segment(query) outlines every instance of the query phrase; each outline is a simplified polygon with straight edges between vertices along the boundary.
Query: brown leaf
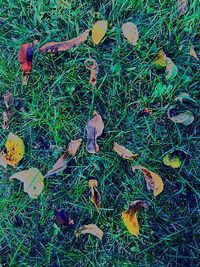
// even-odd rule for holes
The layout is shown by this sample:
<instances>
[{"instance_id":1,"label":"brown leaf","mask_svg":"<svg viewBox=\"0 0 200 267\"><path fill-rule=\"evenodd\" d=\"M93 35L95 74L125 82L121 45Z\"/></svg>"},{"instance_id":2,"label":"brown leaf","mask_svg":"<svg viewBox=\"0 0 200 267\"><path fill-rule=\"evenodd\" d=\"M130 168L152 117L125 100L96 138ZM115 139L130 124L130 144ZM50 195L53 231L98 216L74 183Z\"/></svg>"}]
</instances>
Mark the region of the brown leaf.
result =
<instances>
[{"instance_id":1,"label":"brown leaf","mask_svg":"<svg viewBox=\"0 0 200 267\"><path fill-rule=\"evenodd\" d=\"M194 47L191 43L190 47L190 51L189 54L193 57L198 61L199 61L199 59L194 49Z\"/></svg>"},{"instance_id":2,"label":"brown leaf","mask_svg":"<svg viewBox=\"0 0 200 267\"><path fill-rule=\"evenodd\" d=\"M8 91L7 91L5 95L4 96L4 102L6 106L7 109L12 108L13 108L14 104L14 99L13 94Z\"/></svg>"},{"instance_id":3,"label":"brown leaf","mask_svg":"<svg viewBox=\"0 0 200 267\"><path fill-rule=\"evenodd\" d=\"M81 226L75 233L76 237L78 237L82 234L87 234L85 233L91 234L97 236L101 241L103 237L103 232L97 225L93 224L89 224L87 225Z\"/></svg>"},{"instance_id":4,"label":"brown leaf","mask_svg":"<svg viewBox=\"0 0 200 267\"><path fill-rule=\"evenodd\" d=\"M88 122L87 129L87 145L86 147L88 152L91 153L96 153L99 151L99 147L96 141L98 137L102 134L104 127L103 120L102 122L102 118L95 110L93 114L95 116Z\"/></svg>"},{"instance_id":5,"label":"brown leaf","mask_svg":"<svg viewBox=\"0 0 200 267\"><path fill-rule=\"evenodd\" d=\"M140 165L139 167L137 166L133 166L132 168L133 172L137 169L141 170L143 173L145 177L147 188L148 190L152 190L155 196L159 195L163 190L164 185L163 184L162 178L160 176L144 167Z\"/></svg>"},{"instance_id":6,"label":"brown leaf","mask_svg":"<svg viewBox=\"0 0 200 267\"><path fill-rule=\"evenodd\" d=\"M55 210L55 215L56 221L62 225L66 226L73 225L74 225L74 222L72 218L70 218L65 210Z\"/></svg>"},{"instance_id":7,"label":"brown leaf","mask_svg":"<svg viewBox=\"0 0 200 267\"><path fill-rule=\"evenodd\" d=\"M127 210L123 212L122 213L122 219L127 228L130 233L136 236L140 235L139 234L139 224L137 218L137 214L138 210L142 209L143 208L147 208L147 204L144 201L140 200L136 200L129 204L129 206Z\"/></svg>"},{"instance_id":8,"label":"brown leaf","mask_svg":"<svg viewBox=\"0 0 200 267\"><path fill-rule=\"evenodd\" d=\"M137 45L137 42L139 38L139 35L138 30L136 25L131 22L127 22L122 25L122 30L123 34L132 45L135 46Z\"/></svg>"},{"instance_id":9,"label":"brown leaf","mask_svg":"<svg viewBox=\"0 0 200 267\"><path fill-rule=\"evenodd\" d=\"M91 71L90 76L90 84L93 86L95 86L97 82L97 77L99 70L98 64L97 63L94 59L90 58L91 59L86 60L84 64L85 64L85 67Z\"/></svg>"},{"instance_id":10,"label":"brown leaf","mask_svg":"<svg viewBox=\"0 0 200 267\"><path fill-rule=\"evenodd\" d=\"M47 174L43 177L46 177L59 174L62 171L67 167L67 158L70 156L74 156L79 148L81 144L82 140L83 139L79 139L75 140L71 140L69 144L69 146L67 150L57 161L53 166L53 168L47 172Z\"/></svg>"},{"instance_id":11,"label":"brown leaf","mask_svg":"<svg viewBox=\"0 0 200 267\"><path fill-rule=\"evenodd\" d=\"M0 151L0 166L4 167L5 169L7 167L6 154L2 151Z\"/></svg>"},{"instance_id":12,"label":"brown leaf","mask_svg":"<svg viewBox=\"0 0 200 267\"><path fill-rule=\"evenodd\" d=\"M177 7L179 15L182 15L186 13L188 9L188 0L178 0L177 5Z\"/></svg>"},{"instance_id":13,"label":"brown leaf","mask_svg":"<svg viewBox=\"0 0 200 267\"><path fill-rule=\"evenodd\" d=\"M115 151L116 152L123 158L125 159L132 160L136 157L140 155L138 154L134 154L128 149L124 146L119 145L118 143L114 142L114 146L113 148Z\"/></svg>"},{"instance_id":14,"label":"brown leaf","mask_svg":"<svg viewBox=\"0 0 200 267\"><path fill-rule=\"evenodd\" d=\"M7 110L3 112L3 121L2 128L5 130L9 130L10 125L10 121L11 121L14 115L14 110Z\"/></svg>"},{"instance_id":15,"label":"brown leaf","mask_svg":"<svg viewBox=\"0 0 200 267\"><path fill-rule=\"evenodd\" d=\"M181 123L185 125L186 126L187 126L193 122L194 121L194 117L192 112L190 110L186 110L185 112L177 114L176 106L170 106L168 112L167 111L168 118L172 121L176 123Z\"/></svg>"},{"instance_id":16,"label":"brown leaf","mask_svg":"<svg viewBox=\"0 0 200 267\"><path fill-rule=\"evenodd\" d=\"M91 189L92 196L91 198L92 204L93 202L95 206L98 211L100 210L101 206L101 196L97 188L98 184L97 180L93 179L90 179L89 182L89 186Z\"/></svg>"},{"instance_id":17,"label":"brown leaf","mask_svg":"<svg viewBox=\"0 0 200 267\"><path fill-rule=\"evenodd\" d=\"M153 112L153 110L152 109L144 108L140 113L141 116L148 116L152 114Z\"/></svg>"},{"instance_id":18,"label":"brown leaf","mask_svg":"<svg viewBox=\"0 0 200 267\"><path fill-rule=\"evenodd\" d=\"M83 43L87 40L90 30L89 28L88 30L87 30L77 37L67 41L61 42L52 42L48 43L43 46L39 48L39 51L43 53L51 52L66 51L69 49L76 47Z\"/></svg>"},{"instance_id":19,"label":"brown leaf","mask_svg":"<svg viewBox=\"0 0 200 267\"><path fill-rule=\"evenodd\" d=\"M30 74L30 73L32 69L32 64L34 49L34 44L32 43L24 43L26 44L22 44L18 54L18 59L20 63L20 66L23 72L22 77L24 85L26 85L28 81Z\"/></svg>"}]
</instances>

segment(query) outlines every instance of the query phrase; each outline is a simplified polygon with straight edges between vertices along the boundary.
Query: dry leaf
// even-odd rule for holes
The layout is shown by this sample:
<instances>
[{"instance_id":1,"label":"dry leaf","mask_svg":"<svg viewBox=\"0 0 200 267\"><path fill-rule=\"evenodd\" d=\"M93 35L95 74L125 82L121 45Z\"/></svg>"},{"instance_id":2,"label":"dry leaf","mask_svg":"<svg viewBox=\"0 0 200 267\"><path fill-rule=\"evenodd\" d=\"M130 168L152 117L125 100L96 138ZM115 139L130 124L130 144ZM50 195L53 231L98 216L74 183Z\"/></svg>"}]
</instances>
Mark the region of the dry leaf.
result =
<instances>
[{"instance_id":1,"label":"dry leaf","mask_svg":"<svg viewBox=\"0 0 200 267\"><path fill-rule=\"evenodd\" d=\"M148 116L152 114L153 112L153 110L152 109L144 108L140 113L141 116Z\"/></svg>"},{"instance_id":2,"label":"dry leaf","mask_svg":"<svg viewBox=\"0 0 200 267\"><path fill-rule=\"evenodd\" d=\"M85 67L91 71L90 76L90 84L93 86L95 86L97 82L97 77L99 70L98 64L97 63L94 59L90 58L91 59L86 60L84 64L85 64Z\"/></svg>"},{"instance_id":3,"label":"dry leaf","mask_svg":"<svg viewBox=\"0 0 200 267\"><path fill-rule=\"evenodd\" d=\"M69 49L76 47L83 43L87 40L90 30L89 28L88 30L87 30L77 37L67 41L61 42L52 42L48 43L43 46L39 48L39 51L43 53L51 52L66 51Z\"/></svg>"},{"instance_id":4,"label":"dry leaf","mask_svg":"<svg viewBox=\"0 0 200 267\"><path fill-rule=\"evenodd\" d=\"M92 196L91 199L92 202L95 206L98 211L100 210L101 206L101 196L97 188L98 184L97 180L93 179L90 179L89 182L89 186L91 189Z\"/></svg>"},{"instance_id":5,"label":"dry leaf","mask_svg":"<svg viewBox=\"0 0 200 267\"><path fill-rule=\"evenodd\" d=\"M166 56L163 50L161 50L163 49L159 50L157 57L155 59L152 63L152 65L158 68L162 68L166 66L167 64L166 60Z\"/></svg>"},{"instance_id":6,"label":"dry leaf","mask_svg":"<svg viewBox=\"0 0 200 267\"><path fill-rule=\"evenodd\" d=\"M22 44L18 54L18 59L20 63L20 66L23 72L22 77L24 85L26 85L28 81L32 67L32 63L34 50L34 44L32 43L25 43L27 44Z\"/></svg>"},{"instance_id":7,"label":"dry leaf","mask_svg":"<svg viewBox=\"0 0 200 267\"><path fill-rule=\"evenodd\" d=\"M14 115L14 110L7 110L3 112L3 121L2 128L5 130L9 130L10 125L10 121L11 121Z\"/></svg>"},{"instance_id":8,"label":"dry leaf","mask_svg":"<svg viewBox=\"0 0 200 267\"><path fill-rule=\"evenodd\" d=\"M178 72L178 68L177 67L169 57L166 57L166 73L167 71L166 78L169 79L174 79Z\"/></svg>"},{"instance_id":9,"label":"dry leaf","mask_svg":"<svg viewBox=\"0 0 200 267\"><path fill-rule=\"evenodd\" d=\"M160 176L153 172L148 170L148 169L140 165L139 167L137 166L133 166L132 168L133 172L137 169L141 170L143 173L144 174L148 190L152 190L155 196L159 195L163 190L164 185L163 184L162 178Z\"/></svg>"},{"instance_id":10,"label":"dry leaf","mask_svg":"<svg viewBox=\"0 0 200 267\"><path fill-rule=\"evenodd\" d=\"M42 191L44 187L44 183L43 182L44 178L40 171L38 169L34 168L30 168L30 169L13 174L9 179L11 180L13 179L17 179L24 183L24 192L27 192L30 197L33 198L37 198L38 196Z\"/></svg>"},{"instance_id":11,"label":"dry leaf","mask_svg":"<svg viewBox=\"0 0 200 267\"><path fill-rule=\"evenodd\" d=\"M178 0L177 3L177 7L179 15L182 15L186 13L188 9L188 1L186 0Z\"/></svg>"},{"instance_id":12,"label":"dry leaf","mask_svg":"<svg viewBox=\"0 0 200 267\"><path fill-rule=\"evenodd\" d=\"M4 96L4 102L6 106L7 109L13 108L14 104L14 98L12 94L12 92L11 94L8 90Z\"/></svg>"},{"instance_id":13,"label":"dry leaf","mask_svg":"<svg viewBox=\"0 0 200 267\"><path fill-rule=\"evenodd\" d=\"M2 151L0 151L0 166L4 167L5 169L7 167L6 154Z\"/></svg>"},{"instance_id":14,"label":"dry leaf","mask_svg":"<svg viewBox=\"0 0 200 267\"><path fill-rule=\"evenodd\" d=\"M189 54L193 57L198 61L199 61L199 59L194 49L194 47L191 43L190 47L190 51Z\"/></svg>"},{"instance_id":15,"label":"dry leaf","mask_svg":"<svg viewBox=\"0 0 200 267\"><path fill-rule=\"evenodd\" d=\"M5 146L7 150L6 160L7 164L8 164L14 167L14 165L15 167L18 163L23 157L25 151L24 151L25 149L23 141L19 136L15 135L14 134L10 132L8 136L7 140L5 144Z\"/></svg>"},{"instance_id":16,"label":"dry leaf","mask_svg":"<svg viewBox=\"0 0 200 267\"><path fill-rule=\"evenodd\" d=\"M163 162L164 164L173 168L179 168L181 165L181 161L178 156L173 153L169 154L171 153L169 153L165 155L163 159Z\"/></svg>"},{"instance_id":17,"label":"dry leaf","mask_svg":"<svg viewBox=\"0 0 200 267\"><path fill-rule=\"evenodd\" d=\"M67 158L70 156L74 156L79 148L81 144L82 140L83 139L79 139L75 140L71 140L69 144L69 146L67 150L57 161L53 166L53 168L46 173L45 178L49 176L56 175L58 174L66 168L67 164Z\"/></svg>"},{"instance_id":18,"label":"dry leaf","mask_svg":"<svg viewBox=\"0 0 200 267\"><path fill-rule=\"evenodd\" d=\"M190 97L188 93L181 92L175 99L175 101L180 101L182 103L184 99L190 99Z\"/></svg>"},{"instance_id":19,"label":"dry leaf","mask_svg":"<svg viewBox=\"0 0 200 267\"><path fill-rule=\"evenodd\" d=\"M87 145L86 147L88 152L91 153L96 153L99 151L99 147L96 141L97 138L102 134L104 127L104 125L101 117L95 110L93 114L94 115L93 119L92 119L88 122L87 129Z\"/></svg>"},{"instance_id":20,"label":"dry leaf","mask_svg":"<svg viewBox=\"0 0 200 267\"><path fill-rule=\"evenodd\" d=\"M122 212L122 219L127 228L130 233L136 236L140 235L139 234L139 224L137 218L137 212L142 208L147 208L147 204L144 201L140 200L136 200L131 203L126 211Z\"/></svg>"},{"instance_id":21,"label":"dry leaf","mask_svg":"<svg viewBox=\"0 0 200 267\"><path fill-rule=\"evenodd\" d=\"M64 210L55 210L55 215L56 221L62 225L67 226L74 225L74 223L73 219L69 217L67 212Z\"/></svg>"},{"instance_id":22,"label":"dry leaf","mask_svg":"<svg viewBox=\"0 0 200 267\"><path fill-rule=\"evenodd\" d=\"M118 144L119 143L114 142L114 146L113 148L115 151L116 152L123 158L125 159L132 160L136 157L140 155L138 154L133 154L130 150L125 147Z\"/></svg>"},{"instance_id":23,"label":"dry leaf","mask_svg":"<svg viewBox=\"0 0 200 267\"><path fill-rule=\"evenodd\" d=\"M138 38L139 40L139 35L138 30L136 25L130 22L129 22L122 24L122 30L123 34L130 43L134 46L138 45L137 44Z\"/></svg>"},{"instance_id":24,"label":"dry leaf","mask_svg":"<svg viewBox=\"0 0 200 267\"><path fill-rule=\"evenodd\" d=\"M94 44L98 45L101 41L105 35L106 32L108 27L108 22L105 20L100 20L102 21L97 21L94 25L92 29L92 40Z\"/></svg>"},{"instance_id":25,"label":"dry leaf","mask_svg":"<svg viewBox=\"0 0 200 267\"><path fill-rule=\"evenodd\" d=\"M97 225L93 224L89 224L87 225L81 226L75 233L76 237L78 237L82 234L91 234L98 237L101 241L103 237L103 232Z\"/></svg>"},{"instance_id":26,"label":"dry leaf","mask_svg":"<svg viewBox=\"0 0 200 267\"><path fill-rule=\"evenodd\" d=\"M187 126L193 122L194 121L194 117L192 112L189 110L188 110L183 113L179 113L181 114L176 115L177 111L175 107L176 106L170 106L170 107L167 113L169 119L176 123L181 123L185 125L186 126Z\"/></svg>"}]
</instances>

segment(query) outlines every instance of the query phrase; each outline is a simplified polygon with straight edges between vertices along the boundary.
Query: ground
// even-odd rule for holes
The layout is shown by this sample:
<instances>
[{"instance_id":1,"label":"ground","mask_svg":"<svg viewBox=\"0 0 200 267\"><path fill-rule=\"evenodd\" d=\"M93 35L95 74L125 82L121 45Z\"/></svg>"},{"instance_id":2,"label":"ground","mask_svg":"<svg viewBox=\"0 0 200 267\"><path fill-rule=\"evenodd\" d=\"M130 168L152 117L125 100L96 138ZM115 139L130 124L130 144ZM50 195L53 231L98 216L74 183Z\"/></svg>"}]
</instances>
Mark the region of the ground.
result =
<instances>
[{"instance_id":1,"label":"ground","mask_svg":"<svg viewBox=\"0 0 200 267\"><path fill-rule=\"evenodd\" d=\"M0 266L12 266L37 267L48 266L56 267L73 266L80 267L129 266L133 267L148 266L158 267L163 266L199 266L199 193L198 162L199 158L198 121L198 61L189 55L190 41L199 52L198 33L198 13L199 5L197 0L189 1L187 11L183 16L178 15L176 1L131 0L95 1L83 1L6 0L1 7L1 56L0 61L1 83L0 90L0 112L5 111L3 96L7 89L12 92L16 100L15 116L11 123L10 130L24 140L26 151L24 158L16 168L0 169L0 222ZM105 40L97 47L90 40L78 47L66 52L44 55L35 50L33 69L27 86L22 85L21 72L17 56L21 44L38 40L37 48L50 41L64 41L75 37L101 19L108 19L109 27ZM10 182L8 178L15 172L36 166L44 175L67 148L70 139L83 138L83 143L77 154L69 161L67 169L60 175L45 179L45 188L37 200L31 199L23 190L23 184L17 181ZM86 151L86 124L92 116L93 110L97 110L102 117L105 125L103 134L99 139L100 152L94 155L90 154ZM129 203L138 199L147 201L151 204L147 209L139 211L140 234L138 238L129 233L121 220L121 212L127 209ZM167 112L169 106L175 103L175 97L181 92L189 93L193 101L183 101L182 108L192 110L195 118L193 123L188 126L177 124L168 119ZM164 191L156 198L147 189L141 171L131 172L131 165L142 164L159 174L164 182ZM155 69L151 63L161 47L178 67L178 74L172 81L166 80L164 71ZM121 34L121 25L129 21L134 22L138 28L140 36L137 47L133 47ZM84 235L77 239L73 232L83 224L95 223L105 232L102 242L92 235ZM91 178L97 179L103 202L101 210L99 214L90 200L88 181ZM84 62L91 55L98 63L100 69L96 88L92 88L89 83L89 71L84 67ZM117 155L113 150L114 140L141 155L131 164ZM163 156L174 149L182 151L182 166L176 170L163 165ZM64 227L55 221L54 212L55 208L66 210L74 220L74 226ZM149 107L154 111L151 116L140 116L140 111ZM1 130L0 137L1 147L5 142L9 131ZM168 87L167 92L158 93L156 87L159 82ZM51 150L52 145L57 147Z\"/></svg>"}]
</instances>

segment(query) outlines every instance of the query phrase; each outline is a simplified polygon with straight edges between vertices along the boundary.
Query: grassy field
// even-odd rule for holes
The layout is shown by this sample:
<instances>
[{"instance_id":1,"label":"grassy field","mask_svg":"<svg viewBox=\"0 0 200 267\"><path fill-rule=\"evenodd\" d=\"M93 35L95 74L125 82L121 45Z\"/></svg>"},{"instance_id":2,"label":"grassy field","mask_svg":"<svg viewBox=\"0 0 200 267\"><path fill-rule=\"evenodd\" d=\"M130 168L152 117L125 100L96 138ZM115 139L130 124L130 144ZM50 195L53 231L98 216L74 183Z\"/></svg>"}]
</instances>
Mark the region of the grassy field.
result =
<instances>
[{"instance_id":1,"label":"grassy field","mask_svg":"<svg viewBox=\"0 0 200 267\"><path fill-rule=\"evenodd\" d=\"M38 0L7 0L1 4L0 31L1 52L0 63L0 113L4 111L3 95L7 89L12 92L16 100L15 116L11 123L10 130L24 140L26 151L24 158L16 168L0 169L0 266L25 267L64 267L68 266L79 267L108 267L112 266L121 267L199 266L199 245L200 240L199 225L199 157L198 120L199 62L188 54L190 41L199 52L198 31L198 15L199 5L197 0L189 1L188 12L179 18L176 6L176 1L130 0L94 1ZM23 86L19 64L17 57L20 44L39 40L38 47L50 41L62 41L74 38L100 19L108 19L109 27L105 39L99 46L95 46L90 39L80 46L66 52L44 55L35 51L33 69L27 86ZM32 167L39 168L44 175L66 149L70 140L83 137L83 144L77 154L69 162L67 168L60 176L45 179L45 189L36 201L30 198L23 190L23 184L17 181L10 182L8 178L15 172ZM132 164L141 164L158 173L164 180L164 191L156 198L147 190L142 172L133 173L128 162L119 157L113 150L114 140L141 155ZM139 213L140 233L138 238L129 234L121 219L121 212L125 210L130 202L137 199L149 201L152 205ZM99 138L100 152L94 155L90 154L86 151L86 124L92 116L93 110L97 110L102 117L105 125L103 135ZM183 108L191 110L196 118L190 126L174 123L166 117L169 106L175 103L174 99L181 92L188 92L194 101L183 101ZM151 64L157 52L161 47L178 67L178 75L171 81L166 80L164 72L156 70ZM77 240L73 232L83 224L96 223L104 232L104 237L102 242L92 235L83 235ZM134 22L138 27L140 38L135 48L121 35L121 25L129 21ZM88 182L89 178L97 179L102 196L103 206L99 214L91 202ZM89 71L84 67L84 62L90 55L98 62L100 70L96 90L89 85ZM182 165L178 170L163 165L163 155L174 149L181 150L184 155ZM74 226L64 227L56 223L54 216L54 208L65 209L74 220ZM4 145L9 132L0 129L0 146ZM146 117L138 115L143 108L150 108L154 111L152 115ZM157 90L158 82L168 87L167 93L160 94ZM59 147L50 151L52 145Z\"/></svg>"}]
</instances>

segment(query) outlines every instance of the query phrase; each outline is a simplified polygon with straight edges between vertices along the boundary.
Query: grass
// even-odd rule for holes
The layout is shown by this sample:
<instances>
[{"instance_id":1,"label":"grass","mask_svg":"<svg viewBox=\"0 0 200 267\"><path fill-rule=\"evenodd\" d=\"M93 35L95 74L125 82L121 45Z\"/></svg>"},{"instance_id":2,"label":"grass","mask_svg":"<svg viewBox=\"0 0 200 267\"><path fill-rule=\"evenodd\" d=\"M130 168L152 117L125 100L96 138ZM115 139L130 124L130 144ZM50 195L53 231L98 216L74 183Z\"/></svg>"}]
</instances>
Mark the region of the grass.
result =
<instances>
[{"instance_id":1,"label":"grass","mask_svg":"<svg viewBox=\"0 0 200 267\"><path fill-rule=\"evenodd\" d=\"M0 169L0 221L0 266L18 266L22 267L45 266L59 267L64 266L84 267L97 266L135 267L150 266L156 267L165 266L199 266L199 175L198 100L199 63L188 54L190 40L198 52L198 15L199 5L197 0L190 1L186 15L178 17L176 9L176 1L138 1L119 0L113 1L76 1L6 0L1 7L1 55L0 61L1 87L0 112L4 112L3 94L9 89L14 95L16 103L16 111L10 130L21 137L25 141L26 151L24 158L16 168ZM27 87L22 85L21 72L16 56L22 43L39 40L39 46L53 40L62 41L75 37L94 24L97 19L107 19L109 23L107 37L101 45L95 47L90 40L77 48L58 54L45 56L35 51L33 69ZM84 141L80 150L68 164L67 170L57 177L45 179L45 188L38 200L31 199L23 190L23 186L19 181L10 182L8 178L15 172L32 167L39 168L44 175L63 152L58 149L50 150L49 145L61 146L65 150L69 141L81 137ZM112 149L114 141L124 145L141 156L132 164L142 164L161 175L164 182L164 191L155 199L151 192L147 191L143 176L139 171L132 173L129 163L118 156ZM130 202L137 199L148 200L152 205L146 210L139 212L140 234L139 238L130 235L121 220L121 212L125 210ZM101 115L105 124L103 135L99 138L100 152L94 155L88 154L85 148L86 138L86 125L95 108ZM181 92L188 92L194 101L184 101L182 109L190 109L196 118L190 126L172 123L167 117L167 111L170 105L175 103L174 98ZM171 81L166 81L164 72L153 69L151 63L160 47L174 62L178 68L178 75ZM120 28L123 23L132 20L138 27L140 35L138 46L133 48L121 34ZM81 226L90 223L95 223L106 233L102 242L89 235L82 236L77 240L73 232ZM96 212L94 205L90 202L88 178L97 178L103 201L103 207L100 213ZM185 151L181 169L172 169L164 165L162 161L164 154L175 149ZM84 62L90 55L98 62L100 70L95 91L89 84L89 71L85 69ZM54 216L54 207L61 209L65 209L75 221L74 227L62 227L56 223ZM154 113L147 117L138 116L139 112L146 107L153 109ZM169 92L163 95L156 91L159 82L166 86ZM0 146L4 145L8 132L1 130L0 137Z\"/></svg>"}]
</instances>

